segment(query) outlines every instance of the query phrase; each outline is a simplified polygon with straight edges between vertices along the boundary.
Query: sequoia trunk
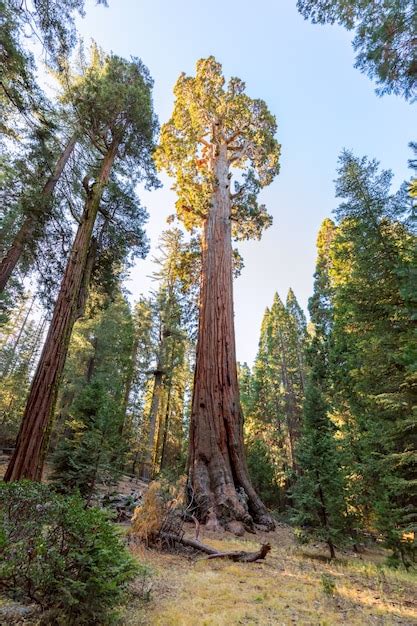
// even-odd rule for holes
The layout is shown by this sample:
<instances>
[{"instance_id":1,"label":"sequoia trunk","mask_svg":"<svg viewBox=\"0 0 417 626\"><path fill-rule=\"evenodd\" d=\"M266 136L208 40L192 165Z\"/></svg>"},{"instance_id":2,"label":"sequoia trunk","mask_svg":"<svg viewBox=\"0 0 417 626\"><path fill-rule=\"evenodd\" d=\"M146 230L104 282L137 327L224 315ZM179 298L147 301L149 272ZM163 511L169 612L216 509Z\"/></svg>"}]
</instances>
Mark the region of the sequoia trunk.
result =
<instances>
[{"instance_id":1,"label":"sequoia trunk","mask_svg":"<svg viewBox=\"0 0 417 626\"><path fill-rule=\"evenodd\" d=\"M31 387L24 414L17 439L15 451L11 459L4 478L5 481L24 479L41 480L43 464L58 387L64 366L71 334L78 310L80 293L86 268L88 253L94 226L103 190L107 182L117 150L118 144L114 142L103 160L98 180L88 193L85 207L72 248L63 279L44 346Z\"/></svg>"},{"instance_id":2,"label":"sequoia trunk","mask_svg":"<svg viewBox=\"0 0 417 626\"><path fill-rule=\"evenodd\" d=\"M0 293L4 290L11 275L15 268L26 245L29 243L36 226L36 214L30 213L25 219L22 225L16 235L7 253L0 263ZM58 181L68 160L72 153L78 137L74 134L70 139L66 147L57 162L53 172L44 186L41 193L41 202L48 203Z\"/></svg>"},{"instance_id":3,"label":"sequoia trunk","mask_svg":"<svg viewBox=\"0 0 417 626\"><path fill-rule=\"evenodd\" d=\"M206 520L208 513L215 514L221 523L226 523L230 520L238 520L251 527L254 521L273 529L274 523L250 482L244 454L243 437L243 417L240 405L235 350L231 229L231 203L229 187L229 163L226 144L216 145L216 154L213 158L213 174L217 182L211 201L211 207L205 224L202 245L202 267L199 326L190 433L189 476L189 486L201 520Z\"/></svg>"}]
</instances>

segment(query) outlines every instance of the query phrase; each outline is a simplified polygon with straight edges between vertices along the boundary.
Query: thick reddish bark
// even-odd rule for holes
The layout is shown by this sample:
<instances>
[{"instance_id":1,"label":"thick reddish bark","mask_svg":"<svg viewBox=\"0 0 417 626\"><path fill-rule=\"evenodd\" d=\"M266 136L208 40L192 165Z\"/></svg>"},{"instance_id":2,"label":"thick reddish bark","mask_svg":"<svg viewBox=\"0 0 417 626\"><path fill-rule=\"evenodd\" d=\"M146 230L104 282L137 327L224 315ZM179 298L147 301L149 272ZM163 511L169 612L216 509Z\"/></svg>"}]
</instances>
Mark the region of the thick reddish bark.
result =
<instances>
[{"instance_id":1,"label":"thick reddish bark","mask_svg":"<svg viewBox=\"0 0 417 626\"><path fill-rule=\"evenodd\" d=\"M273 529L274 523L250 482L244 454L243 437L243 417L240 404L236 362L234 324L231 228L231 204L229 186L229 163L226 144L216 145L216 154L213 158L213 173L217 181L203 235L202 256L202 271L199 328L190 433L189 482L200 519L204 520L211 509L222 523L232 520L240 520L250 527L255 522Z\"/></svg>"},{"instance_id":2,"label":"thick reddish bark","mask_svg":"<svg viewBox=\"0 0 417 626\"><path fill-rule=\"evenodd\" d=\"M4 290L10 277L14 270L26 245L30 243L31 237L36 227L36 214L30 213L25 219L5 256L0 263L0 293ZM68 160L72 153L77 141L77 136L74 134L70 139L68 143L57 162L54 170L44 186L40 195L40 200L47 205L58 181Z\"/></svg>"},{"instance_id":3,"label":"thick reddish bark","mask_svg":"<svg viewBox=\"0 0 417 626\"><path fill-rule=\"evenodd\" d=\"M27 478L34 480L41 480L44 458L49 435L50 425L55 403L59 383L65 363L71 333L79 308L79 298L87 263L88 254L94 226L103 190L107 182L118 147L114 142L103 160L98 180L88 193L85 207L71 251L44 346L31 387L24 414L17 439L15 450L4 477L5 481L17 480Z\"/></svg>"}]
</instances>

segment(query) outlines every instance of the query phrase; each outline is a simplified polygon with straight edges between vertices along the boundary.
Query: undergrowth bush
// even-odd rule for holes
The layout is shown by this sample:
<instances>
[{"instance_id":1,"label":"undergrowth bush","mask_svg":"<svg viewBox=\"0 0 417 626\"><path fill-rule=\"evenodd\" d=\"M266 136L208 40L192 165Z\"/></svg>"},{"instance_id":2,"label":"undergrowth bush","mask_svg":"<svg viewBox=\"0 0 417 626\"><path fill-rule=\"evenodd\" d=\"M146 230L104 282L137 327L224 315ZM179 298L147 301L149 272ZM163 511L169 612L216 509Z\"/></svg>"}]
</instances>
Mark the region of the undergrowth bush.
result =
<instances>
[{"instance_id":1,"label":"undergrowth bush","mask_svg":"<svg viewBox=\"0 0 417 626\"><path fill-rule=\"evenodd\" d=\"M186 477L182 476L176 482L171 482L163 478L150 484L144 496L142 504L135 509L132 519L130 534L134 536L147 545L151 545L155 542L164 526L171 526L176 523L181 524L180 520L186 504Z\"/></svg>"},{"instance_id":2,"label":"undergrowth bush","mask_svg":"<svg viewBox=\"0 0 417 626\"><path fill-rule=\"evenodd\" d=\"M102 511L92 508L86 509L83 500L78 496L67 497L54 493L48 486L27 481L0 484L0 589L7 595L15 600L36 602L49 616L49 624L70 624L79 625L111 623L114 616L113 608L122 602L127 583L135 576L137 569L135 562L123 545L114 526Z\"/></svg>"}]
</instances>

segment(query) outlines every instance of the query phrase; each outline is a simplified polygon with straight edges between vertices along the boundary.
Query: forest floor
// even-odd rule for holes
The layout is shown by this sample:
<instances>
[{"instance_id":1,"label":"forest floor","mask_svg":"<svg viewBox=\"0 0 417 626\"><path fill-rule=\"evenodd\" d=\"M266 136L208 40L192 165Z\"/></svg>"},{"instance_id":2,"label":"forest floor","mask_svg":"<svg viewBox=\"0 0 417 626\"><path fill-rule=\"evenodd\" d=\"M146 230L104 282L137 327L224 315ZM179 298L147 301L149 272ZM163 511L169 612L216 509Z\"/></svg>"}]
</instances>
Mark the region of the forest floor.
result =
<instances>
[{"instance_id":1,"label":"forest floor","mask_svg":"<svg viewBox=\"0 0 417 626\"><path fill-rule=\"evenodd\" d=\"M332 626L338 624L349 626L382 625L417 625L417 576L401 570L394 570L383 566L386 555L379 547L365 550L362 554L340 553L339 558L332 563L327 559L324 545L298 546L291 527L280 524L275 532L237 538L227 532L222 535L206 533L199 540L220 550L256 550L261 542L269 542L273 547L265 560L257 563L235 563L228 560L208 560L203 557L192 558L179 554L168 554L137 547L134 552L139 561L149 566L153 572L150 599L146 602L130 603L124 612L122 623L126 626L197 626L262 625ZM193 529L190 525L189 535L193 537Z\"/></svg>"},{"instance_id":2,"label":"forest floor","mask_svg":"<svg viewBox=\"0 0 417 626\"><path fill-rule=\"evenodd\" d=\"M138 545L131 549L140 563L148 566L149 578L139 578L133 585L137 592L122 610L121 626L276 626L330 626L342 624L346 626L366 626L417 625L417 574L389 568L384 564L388 553L377 545L364 549L359 555L352 552L339 552L336 561L328 560L326 546L315 543L305 546L299 545L290 526L281 523L273 533L247 534L239 538L227 532L221 534L208 532L201 526L200 541L221 551L238 550L256 551L261 543L271 543L272 549L265 560L255 563L237 563L224 559L207 560L204 556L161 552ZM133 490L144 491L146 484L126 478L118 485L117 492L129 494ZM188 525L185 535L194 538L194 525ZM150 585L151 589L147 601L139 599ZM0 459L0 477L6 463ZM32 624L30 619L18 623ZM127 531L128 525L123 523L122 528Z\"/></svg>"}]
</instances>

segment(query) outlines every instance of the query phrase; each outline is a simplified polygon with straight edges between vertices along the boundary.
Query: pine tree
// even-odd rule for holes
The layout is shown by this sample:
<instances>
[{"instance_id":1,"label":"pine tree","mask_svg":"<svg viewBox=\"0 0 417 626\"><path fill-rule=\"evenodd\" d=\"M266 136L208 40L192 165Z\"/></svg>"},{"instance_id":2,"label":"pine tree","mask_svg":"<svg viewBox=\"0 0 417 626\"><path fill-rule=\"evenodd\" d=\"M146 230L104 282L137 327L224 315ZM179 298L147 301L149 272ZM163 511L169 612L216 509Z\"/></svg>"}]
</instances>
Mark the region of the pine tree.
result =
<instances>
[{"instance_id":1,"label":"pine tree","mask_svg":"<svg viewBox=\"0 0 417 626\"><path fill-rule=\"evenodd\" d=\"M212 57L198 61L195 78L181 75L174 89L176 99L172 118L163 126L157 158L159 165L176 178L177 214L188 228L203 226L202 245L202 273L198 343L191 419L189 481L201 519L205 519L210 508L222 521L235 518L251 524L253 519L273 528L273 522L252 486L248 477L243 448L243 429L237 378L233 316L231 232L239 238L259 237L263 228L271 222L264 207L257 204L257 192L271 181L278 171L279 146L274 138L276 123L263 101L250 99L245 93L245 84L233 77L226 86L220 64ZM243 183L235 182L235 193L231 193L231 177L235 168L243 171ZM244 489L248 497L250 516L238 496L238 489Z\"/></svg>"},{"instance_id":2,"label":"pine tree","mask_svg":"<svg viewBox=\"0 0 417 626\"><path fill-rule=\"evenodd\" d=\"M281 460L276 462L280 465L283 485L288 481L290 467L296 471L295 446L300 433L301 413L306 372L305 358L306 338L306 326L305 317L292 291L289 291L286 308L276 293L272 307L266 311L262 325L258 352L253 371L253 416L258 418L260 431L269 423L272 427Z\"/></svg>"},{"instance_id":3,"label":"pine tree","mask_svg":"<svg viewBox=\"0 0 417 626\"><path fill-rule=\"evenodd\" d=\"M150 402L148 419L149 423L147 453L144 466L144 479L152 476L156 468L166 463L169 445L172 440L169 436L176 419L181 421L181 398L185 393L185 383L183 379L187 372L187 352L195 323L193 318L196 313L196 303L194 299L194 291L189 289L193 280L183 256L188 257L193 243L186 243L182 232L177 228L162 233L155 262L158 268L153 277L158 284L158 289L153 300L154 356L155 367L153 371L152 394ZM181 433L181 424L177 424L177 434ZM180 415L176 414L180 408Z\"/></svg>"},{"instance_id":4,"label":"pine tree","mask_svg":"<svg viewBox=\"0 0 417 626\"><path fill-rule=\"evenodd\" d=\"M24 194L20 200L22 215L23 219L13 238L8 249L0 263L0 295L5 288L24 250L30 245L33 255L33 248L43 231L47 220L51 218L51 204L53 192L76 145L77 136L75 132L68 140L64 148L58 157L52 172L39 189L39 176L42 181L42 174L38 167L33 174L31 184L25 187ZM30 163L34 155L30 154L26 156ZM43 138L42 143L44 148L45 139Z\"/></svg>"},{"instance_id":5,"label":"pine tree","mask_svg":"<svg viewBox=\"0 0 417 626\"><path fill-rule=\"evenodd\" d=\"M0 391L0 440L5 445L12 446L17 433L26 396L43 338L45 326L45 318L41 315L34 297L25 298L23 307L15 309L9 323L11 332L4 339L0 354L0 370L2 383Z\"/></svg>"}]
</instances>

